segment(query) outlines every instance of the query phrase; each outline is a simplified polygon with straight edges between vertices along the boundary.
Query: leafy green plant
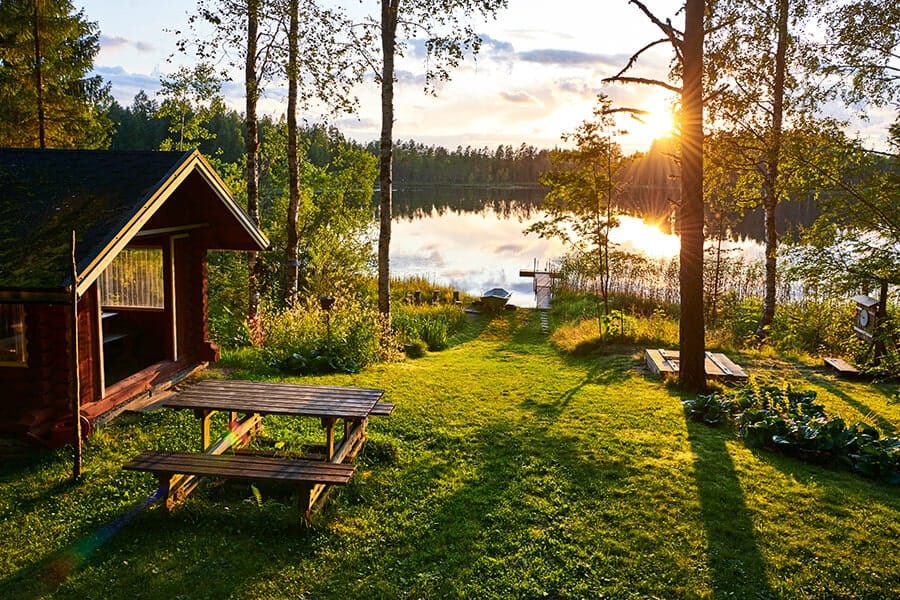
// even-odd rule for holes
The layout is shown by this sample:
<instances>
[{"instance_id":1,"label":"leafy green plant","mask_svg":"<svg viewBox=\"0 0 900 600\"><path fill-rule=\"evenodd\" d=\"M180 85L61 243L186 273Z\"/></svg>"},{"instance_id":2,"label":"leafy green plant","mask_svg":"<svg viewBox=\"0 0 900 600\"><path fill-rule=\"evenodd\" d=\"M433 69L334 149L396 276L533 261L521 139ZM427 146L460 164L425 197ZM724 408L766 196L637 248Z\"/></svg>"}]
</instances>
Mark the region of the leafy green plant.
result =
<instances>
[{"instance_id":1,"label":"leafy green plant","mask_svg":"<svg viewBox=\"0 0 900 600\"><path fill-rule=\"evenodd\" d=\"M849 426L839 417L829 417L814 391L797 391L790 388L783 389L773 386L747 386L734 393L701 395L684 403L692 418L712 425L733 422L739 437L750 447L766 447L792 454L810 462L842 464L861 474L900 483L900 438L882 438L878 430L870 425L859 423Z\"/></svg>"},{"instance_id":2,"label":"leafy green plant","mask_svg":"<svg viewBox=\"0 0 900 600\"><path fill-rule=\"evenodd\" d=\"M428 349L427 345L423 340L417 339L405 345L405 353L408 358L413 359L421 358L426 355Z\"/></svg>"},{"instance_id":3,"label":"leafy green plant","mask_svg":"<svg viewBox=\"0 0 900 600\"><path fill-rule=\"evenodd\" d=\"M732 402L728 399L715 394L701 394L696 398L683 401L683 404L689 415L695 421L702 422L712 426L717 426L728 422L731 418L731 414Z\"/></svg>"},{"instance_id":4,"label":"leafy green plant","mask_svg":"<svg viewBox=\"0 0 900 600\"><path fill-rule=\"evenodd\" d=\"M429 351L439 351L444 349L448 346L450 336L460 331L466 322L464 312L460 306L451 304L439 304L435 305L401 305L395 309L392 319L392 326L402 343L406 345L419 340L424 341Z\"/></svg>"}]
</instances>

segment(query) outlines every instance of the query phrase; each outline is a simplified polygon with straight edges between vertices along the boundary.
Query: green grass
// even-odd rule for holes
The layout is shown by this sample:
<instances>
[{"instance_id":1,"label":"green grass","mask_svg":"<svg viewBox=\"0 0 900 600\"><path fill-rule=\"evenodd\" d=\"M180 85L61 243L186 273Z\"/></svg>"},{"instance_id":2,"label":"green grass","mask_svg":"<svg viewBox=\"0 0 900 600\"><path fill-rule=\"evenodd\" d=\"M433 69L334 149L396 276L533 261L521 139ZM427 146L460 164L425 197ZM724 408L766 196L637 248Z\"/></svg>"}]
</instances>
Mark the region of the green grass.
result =
<instances>
[{"instance_id":1,"label":"green grass","mask_svg":"<svg viewBox=\"0 0 900 600\"><path fill-rule=\"evenodd\" d=\"M105 598L733 598L888 598L900 595L900 489L832 469L745 447L727 432L686 421L679 391L645 375L638 354L623 353L574 357L560 354L540 332L535 314L522 310L479 324L451 340L451 348L416 360L375 366L359 374L287 380L296 382L383 387L396 408L392 417L373 419L354 482L337 493L311 529L299 525L288 490L261 486L261 504L247 485L208 482L171 515L156 504L142 511L101 545L92 536L155 490L151 475L121 471L118 467L141 449L192 449L200 430L191 413L165 411L104 426L86 447L85 481L69 485L65 452L42 452L3 462L0 477L0 597ZM851 421L864 418L884 429L900 427L900 404L893 397L897 386L842 382L809 365L768 356L740 356L754 376L816 389L829 410ZM317 424L268 417L262 446L282 439L296 449L322 436Z\"/></svg>"}]
</instances>

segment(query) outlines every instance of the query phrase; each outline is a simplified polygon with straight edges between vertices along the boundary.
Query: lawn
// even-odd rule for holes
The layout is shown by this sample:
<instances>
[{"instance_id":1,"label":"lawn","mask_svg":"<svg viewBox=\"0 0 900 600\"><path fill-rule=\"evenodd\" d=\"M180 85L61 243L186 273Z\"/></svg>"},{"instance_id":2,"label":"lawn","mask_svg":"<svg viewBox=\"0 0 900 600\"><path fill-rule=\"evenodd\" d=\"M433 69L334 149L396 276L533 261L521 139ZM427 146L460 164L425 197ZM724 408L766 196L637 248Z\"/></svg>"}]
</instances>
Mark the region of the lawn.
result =
<instances>
[{"instance_id":1,"label":"lawn","mask_svg":"<svg viewBox=\"0 0 900 600\"><path fill-rule=\"evenodd\" d=\"M6 457L0 471L0 598L677 598L887 598L900 596L900 488L745 446L730 433L686 420L678 390L646 375L638 352L575 358L559 354L540 332L537 316L523 309L479 325L447 350L412 361L377 366L357 375L291 379L296 382L380 387L397 407L391 417L373 419L354 482L336 493L310 529L300 525L286 488L208 482L170 515L157 503L128 514L156 490L151 475L120 471L119 466L142 449L192 449L200 428L191 413L166 411L125 418L103 428L87 443L84 481L70 484L68 455L61 451ZM817 367L778 360L741 358L755 377L817 390L829 410L851 422L864 419L895 435L900 427L900 403L892 399L897 386L842 382ZM282 440L296 450L319 434L317 423L298 426L295 420L267 417L263 448ZM231 376L262 377L238 371Z\"/></svg>"}]
</instances>

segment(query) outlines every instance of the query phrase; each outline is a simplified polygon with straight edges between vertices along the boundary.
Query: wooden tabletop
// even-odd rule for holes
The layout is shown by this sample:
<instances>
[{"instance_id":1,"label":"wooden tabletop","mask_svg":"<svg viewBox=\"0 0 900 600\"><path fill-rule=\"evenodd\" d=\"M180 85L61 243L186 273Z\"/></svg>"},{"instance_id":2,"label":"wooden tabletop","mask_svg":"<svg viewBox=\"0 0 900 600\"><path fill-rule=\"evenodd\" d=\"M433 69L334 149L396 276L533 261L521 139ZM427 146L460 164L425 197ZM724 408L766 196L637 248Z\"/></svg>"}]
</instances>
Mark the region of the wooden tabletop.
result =
<instances>
[{"instance_id":1,"label":"wooden tabletop","mask_svg":"<svg viewBox=\"0 0 900 600\"><path fill-rule=\"evenodd\" d=\"M378 389L269 383L231 380L216 380L208 379L195 383L162 403L164 407L217 411L321 417L360 419L367 418L384 392Z\"/></svg>"}]
</instances>

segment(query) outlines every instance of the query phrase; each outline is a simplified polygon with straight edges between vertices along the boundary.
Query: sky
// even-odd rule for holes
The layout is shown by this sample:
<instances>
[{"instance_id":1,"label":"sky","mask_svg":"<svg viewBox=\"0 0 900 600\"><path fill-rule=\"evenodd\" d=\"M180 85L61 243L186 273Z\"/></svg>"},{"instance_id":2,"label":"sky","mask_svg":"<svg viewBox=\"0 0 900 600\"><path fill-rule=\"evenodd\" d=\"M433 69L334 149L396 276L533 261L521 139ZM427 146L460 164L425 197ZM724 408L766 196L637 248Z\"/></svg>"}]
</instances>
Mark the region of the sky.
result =
<instances>
[{"instance_id":1,"label":"sky","mask_svg":"<svg viewBox=\"0 0 900 600\"><path fill-rule=\"evenodd\" d=\"M421 86L427 62L411 47L397 65L398 82L395 87L395 139L409 139L450 148L529 144L542 149L562 144L561 136L591 117L598 93L606 93L617 105L651 111L643 124L626 117L619 140L626 151L646 150L653 138L664 134L670 126L670 93L651 86L604 85L602 79L616 74L639 48L660 37L659 30L635 7L624 0L509 0L509 5L492 20L473 24L485 43L476 59L469 58L452 72L452 81L439 85L436 96L427 95ZM95 71L111 83L113 96L124 106L130 106L134 96L141 88L153 97L161 78L191 60L177 53L175 30L184 30L195 3L185 0L72 0L101 29L101 51L95 59ZM378 139L380 127L380 89L371 81L356 88L361 103L357 114L339 118L336 123L345 135L362 143ZM671 55L665 48L644 55L632 74L664 80ZM878 147L894 114L888 111L874 111L869 122L856 125L854 131ZM259 110L277 117L286 110L286 86L276 82L268 86ZM677 27L679 0L648 0L644 3L660 17L671 17ZM239 78L222 88L230 107L243 112L242 82ZM343 3L358 13L368 10L377 15L379 3L374 0L348 0Z\"/></svg>"}]
</instances>

